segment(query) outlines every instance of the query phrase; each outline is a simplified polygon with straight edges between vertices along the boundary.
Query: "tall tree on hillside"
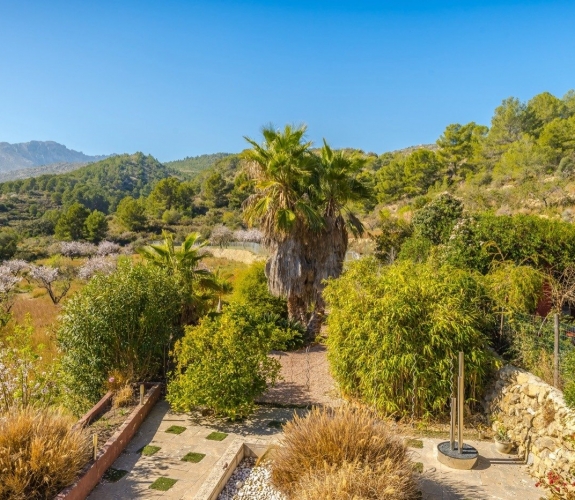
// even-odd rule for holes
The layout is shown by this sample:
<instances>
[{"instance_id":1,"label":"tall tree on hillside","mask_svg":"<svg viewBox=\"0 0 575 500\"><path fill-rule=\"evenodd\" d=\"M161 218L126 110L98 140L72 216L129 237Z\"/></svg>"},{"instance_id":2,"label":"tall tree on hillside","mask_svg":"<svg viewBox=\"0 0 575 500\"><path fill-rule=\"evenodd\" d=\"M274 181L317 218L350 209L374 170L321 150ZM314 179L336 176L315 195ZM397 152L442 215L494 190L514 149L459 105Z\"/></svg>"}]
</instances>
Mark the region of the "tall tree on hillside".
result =
<instances>
[{"instance_id":1,"label":"tall tree on hillside","mask_svg":"<svg viewBox=\"0 0 575 500\"><path fill-rule=\"evenodd\" d=\"M358 158L347 156L341 152L333 152L326 143L319 156L310 151L311 143L304 140L306 128L286 126L282 132L266 126L263 131L264 141L261 145L246 137L252 148L243 154L249 163L249 171L255 182L255 193L244 202L244 214L248 223L260 226L264 236L263 243L271 249L272 254L265 267L269 288L273 295L287 297L289 317L306 325L310 333L315 330L324 307L321 294L324 280L330 277L336 277L341 273L348 241L348 228L358 231L362 230L361 224L349 209L348 203L357 200L366 195L366 188L355 178L363 163Z\"/></svg>"},{"instance_id":2,"label":"tall tree on hillside","mask_svg":"<svg viewBox=\"0 0 575 500\"><path fill-rule=\"evenodd\" d=\"M90 212L86 207L79 203L74 203L64 212L61 215L55 228L56 239L72 241L83 239L85 235L85 224Z\"/></svg>"},{"instance_id":3,"label":"tall tree on hillside","mask_svg":"<svg viewBox=\"0 0 575 500\"><path fill-rule=\"evenodd\" d=\"M497 107L491 120L491 125L487 138L487 146L486 153L488 157L497 159L507 148L512 143L520 139L523 133L527 132L531 121L530 116L526 105L516 98L511 97L502 101L501 105Z\"/></svg>"},{"instance_id":4,"label":"tall tree on hillside","mask_svg":"<svg viewBox=\"0 0 575 500\"><path fill-rule=\"evenodd\" d=\"M437 141L439 148L437 155L444 163L447 169L447 176L450 183L463 178L466 173L475 169L477 156L480 148L480 143L487 132L487 128L471 122L465 125L457 124L452 124L447 126L444 132Z\"/></svg>"}]
</instances>

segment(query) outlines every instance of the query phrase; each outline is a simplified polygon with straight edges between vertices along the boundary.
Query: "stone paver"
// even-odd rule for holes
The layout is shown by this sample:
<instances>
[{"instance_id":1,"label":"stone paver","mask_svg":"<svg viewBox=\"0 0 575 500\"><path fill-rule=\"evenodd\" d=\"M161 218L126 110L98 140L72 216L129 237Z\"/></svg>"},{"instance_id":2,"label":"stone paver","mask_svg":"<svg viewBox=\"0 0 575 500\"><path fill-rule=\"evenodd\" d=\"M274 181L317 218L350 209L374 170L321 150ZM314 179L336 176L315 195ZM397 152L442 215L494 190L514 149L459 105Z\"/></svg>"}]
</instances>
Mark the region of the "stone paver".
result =
<instances>
[{"instance_id":1,"label":"stone paver","mask_svg":"<svg viewBox=\"0 0 575 500\"><path fill-rule=\"evenodd\" d=\"M161 401L153 409L125 450L111 467L118 469L127 470L128 474L115 483L101 482L88 498L92 500L125 500L135 498L177 500L184 498L193 498L216 463L236 438L240 437L248 443L265 445L274 443L281 433L280 429L267 425L271 422L285 422L293 417L294 411L302 415L307 410L284 408L262 407L249 419L235 423L212 419L204 418L199 415L179 414L172 413L167 402ZM148 488L157 478L162 476L177 480L174 486L165 492L152 490ZM190 451L205 454L204 458L198 463L188 462L180 460ZM159 451L151 456L144 456L138 453L141 448L149 444L160 447ZM206 437L214 431L226 432L228 436L222 441L207 440ZM172 434L164 431L174 425L187 428L180 434Z\"/></svg>"},{"instance_id":2,"label":"stone paver","mask_svg":"<svg viewBox=\"0 0 575 500\"><path fill-rule=\"evenodd\" d=\"M535 487L536 480L528 474L526 466L514 456L502 456L495 451L493 443L485 441L466 441L478 450L480 456L474 469L467 471L460 471L449 468L438 462L436 448L441 439L422 439L424 445L422 449L409 448L413 461L423 463L424 469L420 482L423 492L423 500L462 500L466 499L481 500L503 500L507 499L526 500L539 500L544 496L544 492Z\"/></svg>"}]
</instances>

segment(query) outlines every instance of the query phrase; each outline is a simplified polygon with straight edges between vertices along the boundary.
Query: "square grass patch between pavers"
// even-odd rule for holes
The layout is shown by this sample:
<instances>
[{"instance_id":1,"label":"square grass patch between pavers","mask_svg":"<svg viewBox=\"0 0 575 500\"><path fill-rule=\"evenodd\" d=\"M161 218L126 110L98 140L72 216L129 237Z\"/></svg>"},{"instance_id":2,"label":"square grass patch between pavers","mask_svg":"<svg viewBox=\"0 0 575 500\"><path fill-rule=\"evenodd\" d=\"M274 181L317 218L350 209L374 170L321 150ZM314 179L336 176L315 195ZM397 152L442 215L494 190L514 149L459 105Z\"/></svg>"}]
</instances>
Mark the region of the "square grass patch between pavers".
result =
<instances>
[{"instance_id":1,"label":"square grass patch between pavers","mask_svg":"<svg viewBox=\"0 0 575 500\"><path fill-rule=\"evenodd\" d=\"M407 439L405 443L405 444L407 447L423 449L423 442L422 440L414 439Z\"/></svg>"},{"instance_id":2,"label":"square grass patch between pavers","mask_svg":"<svg viewBox=\"0 0 575 500\"><path fill-rule=\"evenodd\" d=\"M179 435L179 434L183 433L186 429L185 427L179 426L173 425L175 426L170 426L165 432Z\"/></svg>"},{"instance_id":3,"label":"square grass patch between pavers","mask_svg":"<svg viewBox=\"0 0 575 500\"><path fill-rule=\"evenodd\" d=\"M214 431L207 436L206 439L210 440L219 441L223 441L228 435L227 433Z\"/></svg>"},{"instance_id":4,"label":"square grass patch between pavers","mask_svg":"<svg viewBox=\"0 0 575 500\"><path fill-rule=\"evenodd\" d=\"M200 453L191 452L187 454L180 460L182 461L196 463L198 463L207 455Z\"/></svg>"},{"instance_id":5,"label":"square grass patch between pavers","mask_svg":"<svg viewBox=\"0 0 575 500\"><path fill-rule=\"evenodd\" d=\"M151 456L158 452L158 451L162 448L157 446L151 445L146 445L137 452L145 456Z\"/></svg>"},{"instance_id":6,"label":"square grass patch between pavers","mask_svg":"<svg viewBox=\"0 0 575 500\"><path fill-rule=\"evenodd\" d=\"M114 483L118 481L123 478L127 473L128 475L128 471L120 469L116 469L111 467L104 472L103 479L106 481Z\"/></svg>"},{"instance_id":7,"label":"square grass patch between pavers","mask_svg":"<svg viewBox=\"0 0 575 500\"><path fill-rule=\"evenodd\" d=\"M152 489L160 491L166 491L170 489L177 481L177 479L173 479L166 477L161 477L157 479L149 486L149 489Z\"/></svg>"}]
</instances>

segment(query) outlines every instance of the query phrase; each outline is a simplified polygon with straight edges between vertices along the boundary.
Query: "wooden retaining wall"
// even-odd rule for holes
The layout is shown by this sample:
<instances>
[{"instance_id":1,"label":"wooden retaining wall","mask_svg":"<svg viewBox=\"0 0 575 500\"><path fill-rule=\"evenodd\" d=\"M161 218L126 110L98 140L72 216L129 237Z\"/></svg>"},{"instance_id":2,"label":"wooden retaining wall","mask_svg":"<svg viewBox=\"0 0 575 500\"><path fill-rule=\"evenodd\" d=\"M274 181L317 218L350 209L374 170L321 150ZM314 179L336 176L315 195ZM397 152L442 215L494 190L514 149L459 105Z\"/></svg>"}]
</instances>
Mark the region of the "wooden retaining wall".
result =
<instances>
[{"instance_id":1,"label":"wooden retaining wall","mask_svg":"<svg viewBox=\"0 0 575 500\"><path fill-rule=\"evenodd\" d=\"M161 384L155 384L146 393L143 405L138 405L105 444L99 452L96 460L89 465L77 481L72 485L64 490L57 496L55 500L84 500L99 482L106 470L111 466L128 444L150 411L159 399L161 392ZM79 422L90 422L89 415L93 419L107 407L106 398L108 394L83 417Z\"/></svg>"}]
</instances>

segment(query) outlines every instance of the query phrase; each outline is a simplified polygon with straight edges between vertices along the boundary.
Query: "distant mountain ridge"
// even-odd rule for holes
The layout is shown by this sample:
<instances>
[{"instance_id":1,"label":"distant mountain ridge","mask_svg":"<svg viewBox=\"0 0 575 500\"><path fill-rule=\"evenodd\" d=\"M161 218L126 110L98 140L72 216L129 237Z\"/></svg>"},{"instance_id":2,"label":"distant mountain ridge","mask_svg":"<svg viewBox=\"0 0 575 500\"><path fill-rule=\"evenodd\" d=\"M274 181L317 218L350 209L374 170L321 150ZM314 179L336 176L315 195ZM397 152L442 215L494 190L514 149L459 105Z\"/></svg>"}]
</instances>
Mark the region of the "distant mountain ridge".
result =
<instances>
[{"instance_id":1,"label":"distant mountain ridge","mask_svg":"<svg viewBox=\"0 0 575 500\"><path fill-rule=\"evenodd\" d=\"M37 167L31 167L13 170L4 171L0 170L0 183L13 180L21 180L48 174L61 174L73 171L88 165L93 162L72 163L62 162L54 163Z\"/></svg>"},{"instance_id":2,"label":"distant mountain ridge","mask_svg":"<svg viewBox=\"0 0 575 500\"><path fill-rule=\"evenodd\" d=\"M4 172L42 166L52 164L90 163L102 160L108 157L108 155L100 155L92 156L70 149L63 145L53 141L29 141L31 142L11 144L6 142L0 142L0 172Z\"/></svg>"}]
</instances>

